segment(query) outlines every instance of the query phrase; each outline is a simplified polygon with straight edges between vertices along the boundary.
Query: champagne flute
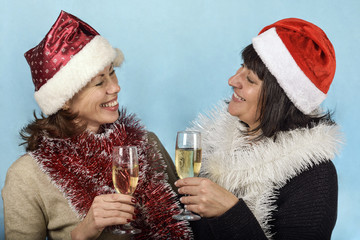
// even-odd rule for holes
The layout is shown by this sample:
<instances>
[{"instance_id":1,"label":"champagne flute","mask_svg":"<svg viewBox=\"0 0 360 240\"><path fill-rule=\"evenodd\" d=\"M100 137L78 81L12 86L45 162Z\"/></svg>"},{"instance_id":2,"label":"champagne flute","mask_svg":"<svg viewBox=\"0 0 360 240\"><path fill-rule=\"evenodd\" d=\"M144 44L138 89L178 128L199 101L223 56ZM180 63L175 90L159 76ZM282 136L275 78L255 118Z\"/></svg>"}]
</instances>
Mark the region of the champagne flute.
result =
<instances>
[{"instance_id":1,"label":"champagne flute","mask_svg":"<svg viewBox=\"0 0 360 240\"><path fill-rule=\"evenodd\" d=\"M175 156L175 163L176 169L178 176L182 179L188 177L197 177L200 171L201 165L201 137L200 132L190 131L181 131L177 133ZM193 221L201 219L201 217L189 211L185 207L185 210L181 210L180 214L172 216L175 220L184 220Z\"/></svg>"},{"instance_id":2,"label":"champagne flute","mask_svg":"<svg viewBox=\"0 0 360 240\"><path fill-rule=\"evenodd\" d=\"M116 192L123 194L132 195L136 188L138 181L139 172L139 168L137 150L137 146L114 146L112 154L112 176L113 182ZM130 223L121 226L121 230L116 231L117 234L124 234L128 233L132 234L136 234L141 232L141 230L136 228L132 227Z\"/></svg>"}]
</instances>

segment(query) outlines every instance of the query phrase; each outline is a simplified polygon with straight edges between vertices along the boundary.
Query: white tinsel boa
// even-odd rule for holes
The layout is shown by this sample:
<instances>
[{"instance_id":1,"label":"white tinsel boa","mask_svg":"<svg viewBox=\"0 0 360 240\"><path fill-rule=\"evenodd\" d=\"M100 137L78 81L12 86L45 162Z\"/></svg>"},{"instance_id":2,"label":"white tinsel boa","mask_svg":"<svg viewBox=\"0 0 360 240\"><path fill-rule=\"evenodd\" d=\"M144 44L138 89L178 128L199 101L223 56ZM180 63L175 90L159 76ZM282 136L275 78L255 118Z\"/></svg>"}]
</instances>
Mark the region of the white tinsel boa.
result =
<instances>
[{"instance_id":1,"label":"white tinsel boa","mask_svg":"<svg viewBox=\"0 0 360 240\"><path fill-rule=\"evenodd\" d=\"M277 136L276 143L271 139L265 139L252 144L240 131L246 129L237 117L233 117L227 112L227 104L223 103L206 115L200 115L193 123L191 130L201 131L202 137L203 158L200 176L208 178L244 200L259 222L266 235L271 238L268 223L271 219L271 211L276 208L274 204L277 197L277 190L284 186L288 180L316 164L333 159L339 146L340 132L338 126L322 123L310 129L304 128L281 133Z\"/></svg>"}]
</instances>

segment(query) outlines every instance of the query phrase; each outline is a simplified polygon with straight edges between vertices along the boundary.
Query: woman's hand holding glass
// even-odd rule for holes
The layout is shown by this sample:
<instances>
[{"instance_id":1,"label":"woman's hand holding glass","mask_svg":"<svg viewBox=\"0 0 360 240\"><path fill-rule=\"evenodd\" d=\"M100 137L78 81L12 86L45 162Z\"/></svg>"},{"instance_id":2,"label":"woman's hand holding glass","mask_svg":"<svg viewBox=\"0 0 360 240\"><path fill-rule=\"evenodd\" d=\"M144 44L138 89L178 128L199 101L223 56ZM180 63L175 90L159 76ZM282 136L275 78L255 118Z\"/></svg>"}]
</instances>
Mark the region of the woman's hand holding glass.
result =
<instances>
[{"instance_id":1,"label":"woman's hand holding glass","mask_svg":"<svg viewBox=\"0 0 360 240\"><path fill-rule=\"evenodd\" d=\"M114 147L112 155L113 161L112 173L114 186L118 194L109 194L96 196L87 215L81 223L72 231L71 235L73 239L78 239L80 237L86 239L96 239L107 226L122 225L122 229L117 229L115 233L122 234L128 233L135 234L142 231L139 229L133 228L130 224L131 221L135 219L135 207L136 199L131 196L137 186L139 170L137 151L136 147L130 146L126 146L122 147Z\"/></svg>"},{"instance_id":2,"label":"woman's hand holding glass","mask_svg":"<svg viewBox=\"0 0 360 240\"><path fill-rule=\"evenodd\" d=\"M71 234L73 239L79 239L76 237L80 236L85 239L96 239L107 226L119 225L126 224L134 219L135 204L136 200L129 195L121 194L107 194L105 195L100 195L95 198L86 216L82 222L73 230Z\"/></svg>"},{"instance_id":3,"label":"woman's hand holding glass","mask_svg":"<svg viewBox=\"0 0 360 240\"><path fill-rule=\"evenodd\" d=\"M223 214L236 204L239 200L235 195L210 180L205 178L192 177L188 178L181 179L175 182L176 187L178 187L178 193L187 195L180 198L181 203L185 205L187 210L194 212L198 214L203 217L217 217Z\"/></svg>"}]
</instances>

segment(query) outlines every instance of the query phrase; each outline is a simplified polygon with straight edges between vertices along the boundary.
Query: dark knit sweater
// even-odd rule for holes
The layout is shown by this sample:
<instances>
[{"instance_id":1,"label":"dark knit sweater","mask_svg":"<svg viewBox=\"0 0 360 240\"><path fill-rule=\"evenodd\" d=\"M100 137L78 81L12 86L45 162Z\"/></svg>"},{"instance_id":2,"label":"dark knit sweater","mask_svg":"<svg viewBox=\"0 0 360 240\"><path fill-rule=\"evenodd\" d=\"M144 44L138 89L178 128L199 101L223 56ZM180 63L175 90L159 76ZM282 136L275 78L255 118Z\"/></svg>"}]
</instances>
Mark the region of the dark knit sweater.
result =
<instances>
[{"instance_id":1,"label":"dark knit sweater","mask_svg":"<svg viewBox=\"0 0 360 240\"><path fill-rule=\"evenodd\" d=\"M337 176L335 168L332 162L328 161L315 166L305 171L288 181L286 185L279 190L278 197L275 204L278 208L272 212L271 232L273 235L273 239L300 240L312 239L317 240L330 239L332 231L335 225L337 213L337 198L338 194ZM199 221L190 222L196 239L249 239L254 240L267 239L263 231L258 222L243 200L241 198L237 204L221 216L214 218L204 218Z\"/></svg>"}]
</instances>

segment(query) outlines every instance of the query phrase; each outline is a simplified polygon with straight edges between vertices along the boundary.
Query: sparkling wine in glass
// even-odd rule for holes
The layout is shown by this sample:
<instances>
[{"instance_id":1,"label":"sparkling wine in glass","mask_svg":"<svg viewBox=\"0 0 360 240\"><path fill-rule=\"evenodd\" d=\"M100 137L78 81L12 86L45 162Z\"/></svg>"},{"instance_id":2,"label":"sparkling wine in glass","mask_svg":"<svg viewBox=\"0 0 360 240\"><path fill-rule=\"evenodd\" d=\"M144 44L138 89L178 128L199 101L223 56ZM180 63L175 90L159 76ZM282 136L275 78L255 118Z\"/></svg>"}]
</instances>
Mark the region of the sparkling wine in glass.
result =
<instances>
[{"instance_id":1,"label":"sparkling wine in glass","mask_svg":"<svg viewBox=\"0 0 360 240\"><path fill-rule=\"evenodd\" d=\"M197 177L200 171L201 165L201 137L200 132L192 131L182 131L177 133L176 145L175 150L175 163L176 169L178 176L182 179L188 177ZM193 221L201 219L201 217L185 209L186 210L181 210L180 214L172 216L175 220L184 220Z\"/></svg>"},{"instance_id":2,"label":"sparkling wine in glass","mask_svg":"<svg viewBox=\"0 0 360 240\"><path fill-rule=\"evenodd\" d=\"M116 192L123 194L132 195L136 188L138 182L139 170L138 157L137 150L136 146L116 146L113 148L112 157L113 161L112 168L112 174L113 182ZM128 233L132 234L136 234L141 232L141 230L133 227L132 227L130 223L121 226L121 230L117 230L116 233L120 234L124 234Z\"/></svg>"}]
</instances>

